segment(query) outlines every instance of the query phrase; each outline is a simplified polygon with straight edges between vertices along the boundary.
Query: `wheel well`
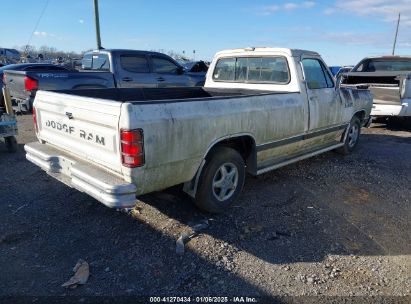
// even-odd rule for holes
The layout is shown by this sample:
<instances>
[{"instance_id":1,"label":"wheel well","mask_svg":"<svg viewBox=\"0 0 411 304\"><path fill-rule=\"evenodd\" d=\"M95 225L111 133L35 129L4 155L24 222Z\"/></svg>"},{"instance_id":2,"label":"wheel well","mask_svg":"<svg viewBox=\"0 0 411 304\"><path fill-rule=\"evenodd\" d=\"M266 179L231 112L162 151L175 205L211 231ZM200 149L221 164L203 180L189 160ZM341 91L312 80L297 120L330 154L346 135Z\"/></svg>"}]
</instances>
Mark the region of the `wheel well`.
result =
<instances>
[{"instance_id":1,"label":"wheel well","mask_svg":"<svg viewBox=\"0 0 411 304\"><path fill-rule=\"evenodd\" d=\"M364 110L363 110L356 112L354 115L354 116L359 118L362 125L364 122L365 118L365 114L366 114Z\"/></svg>"},{"instance_id":2,"label":"wheel well","mask_svg":"<svg viewBox=\"0 0 411 304\"><path fill-rule=\"evenodd\" d=\"M200 176L203 169L204 164L212 157L213 153L217 147L228 147L234 149L240 153L244 160L246 164L246 171L253 175L257 175L257 168L256 145L254 139L248 135L243 135L245 136L240 136L224 139L216 143L209 149L196 174L193 179L185 183L184 182L183 190L189 195L194 198L195 198L197 190L198 181Z\"/></svg>"},{"instance_id":3,"label":"wheel well","mask_svg":"<svg viewBox=\"0 0 411 304\"><path fill-rule=\"evenodd\" d=\"M220 141L211 148L207 154L206 159L211 156L215 148L223 146L231 148L239 152L243 158L246 164L247 172L251 174L256 174L256 148L255 150L256 145L254 139L250 136L246 135L244 136L240 136L232 138L228 138Z\"/></svg>"}]
</instances>

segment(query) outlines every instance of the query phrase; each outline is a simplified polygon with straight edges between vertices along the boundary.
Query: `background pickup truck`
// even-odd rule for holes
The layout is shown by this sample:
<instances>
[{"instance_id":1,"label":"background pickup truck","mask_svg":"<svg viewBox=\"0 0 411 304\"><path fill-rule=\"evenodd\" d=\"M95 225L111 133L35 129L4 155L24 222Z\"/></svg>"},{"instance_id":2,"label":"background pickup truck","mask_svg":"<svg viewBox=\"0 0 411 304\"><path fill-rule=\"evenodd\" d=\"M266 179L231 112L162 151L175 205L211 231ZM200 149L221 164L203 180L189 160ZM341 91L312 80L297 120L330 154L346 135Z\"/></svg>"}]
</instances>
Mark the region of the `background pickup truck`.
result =
<instances>
[{"instance_id":1,"label":"background pickup truck","mask_svg":"<svg viewBox=\"0 0 411 304\"><path fill-rule=\"evenodd\" d=\"M209 69L204 88L83 90L59 92L39 91L35 99L33 115L36 132L39 141L25 145L26 158L62 182L92 196L107 206L115 208L129 208L135 204L136 196L182 184L185 192L192 196L199 207L210 212L221 212L227 209L242 190L246 173L257 175L323 152L336 149L345 154L351 152L357 144L361 126L367 123L371 109L372 99L370 91L352 88L340 88L336 86L326 65L316 52L276 48L254 48L224 51L217 53Z\"/></svg>"},{"instance_id":2,"label":"background pickup truck","mask_svg":"<svg viewBox=\"0 0 411 304\"><path fill-rule=\"evenodd\" d=\"M52 64L38 63L23 63L21 64L9 64L0 68L0 115L3 110L4 106L4 99L2 90L3 88L3 78L4 72L9 70L18 71L33 71L42 72L46 71L50 72L55 71L68 71L68 69L64 67ZM15 104L13 108L16 112L22 111L22 105Z\"/></svg>"},{"instance_id":3,"label":"background pickup truck","mask_svg":"<svg viewBox=\"0 0 411 304\"><path fill-rule=\"evenodd\" d=\"M356 65L351 72L344 74L342 81L343 84L361 86L369 88L373 96L373 108L371 114L377 118L398 117L405 117L411 121L411 57L399 56L384 56L382 57L375 57L365 58Z\"/></svg>"},{"instance_id":4,"label":"background pickup truck","mask_svg":"<svg viewBox=\"0 0 411 304\"><path fill-rule=\"evenodd\" d=\"M183 67L170 57L161 53L145 51L121 50L99 50L86 53L83 58L82 63L82 69L79 71L52 71L5 71L4 84L9 91L12 99L18 110L25 110L31 112L33 101L37 90L61 90L84 89L96 88L100 89L105 88L172 87L200 86L204 85L204 75L199 75L195 73L189 73L185 72Z\"/></svg>"}]
</instances>

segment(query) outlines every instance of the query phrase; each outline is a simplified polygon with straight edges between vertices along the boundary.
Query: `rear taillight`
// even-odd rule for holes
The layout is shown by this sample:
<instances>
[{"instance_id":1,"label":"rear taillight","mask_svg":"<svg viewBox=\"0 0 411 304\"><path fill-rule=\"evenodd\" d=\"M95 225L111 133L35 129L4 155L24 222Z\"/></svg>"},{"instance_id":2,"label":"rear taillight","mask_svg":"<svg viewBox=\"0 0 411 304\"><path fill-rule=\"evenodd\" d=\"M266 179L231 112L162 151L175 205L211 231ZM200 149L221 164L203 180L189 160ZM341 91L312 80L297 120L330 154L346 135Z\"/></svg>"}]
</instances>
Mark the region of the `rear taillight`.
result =
<instances>
[{"instance_id":1,"label":"rear taillight","mask_svg":"<svg viewBox=\"0 0 411 304\"><path fill-rule=\"evenodd\" d=\"M33 105L32 111L32 115L35 128L35 132L38 133L38 129L37 120L36 110L34 106Z\"/></svg>"},{"instance_id":2,"label":"rear taillight","mask_svg":"<svg viewBox=\"0 0 411 304\"><path fill-rule=\"evenodd\" d=\"M34 79L27 76L25 76L24 80L25 86L25 90L28 91L37 90L38 88L38 81Z\"/></svg>"},{"instance_id":3,"label":"rear taillight","mask_svg":"<svg viewBox=\"0 0 411 304\"><path fill-rule=\"evenodd\" d=\"M143 129L136 129L134 130L121 130L120 132L121 146L122 164L127 167L139 167L143 166L145 161L144 156L144 144Z\"/></svg>"}]
</instances>

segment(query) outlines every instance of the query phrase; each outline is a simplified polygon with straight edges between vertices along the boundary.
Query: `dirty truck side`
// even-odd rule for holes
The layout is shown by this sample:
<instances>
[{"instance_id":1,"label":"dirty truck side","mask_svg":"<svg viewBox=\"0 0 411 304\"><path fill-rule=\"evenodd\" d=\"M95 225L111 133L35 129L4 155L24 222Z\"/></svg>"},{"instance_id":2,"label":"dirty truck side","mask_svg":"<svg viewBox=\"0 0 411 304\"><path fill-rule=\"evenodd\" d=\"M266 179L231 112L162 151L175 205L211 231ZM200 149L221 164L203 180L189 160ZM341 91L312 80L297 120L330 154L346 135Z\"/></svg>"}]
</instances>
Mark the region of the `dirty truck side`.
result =
<instances>
[{"instance_id":1,"label":"dirty truck side","mask_svg":"<svg viewBox=\"0 0 411 304\"><path fill-rule=\"evenodd\" d=\"M246 173L257 175L323 152L336 149L345 154L351 152L358 143L361 127L369 121L372 99L369 91L352 88L340 88L336 86L326 65L317 53L299 50L266 48L229 50L217 53L210 67L204 88L158 88L87 90L56 92L39 91L35 99L33 115L39 141L25 145L28 159L64 183L90 195L109 207L118 208L128 208L134 205L136 196L180 184L200 208L210 212L224 212L238 196L243 188Z\"/></svg>"}]
</instances>

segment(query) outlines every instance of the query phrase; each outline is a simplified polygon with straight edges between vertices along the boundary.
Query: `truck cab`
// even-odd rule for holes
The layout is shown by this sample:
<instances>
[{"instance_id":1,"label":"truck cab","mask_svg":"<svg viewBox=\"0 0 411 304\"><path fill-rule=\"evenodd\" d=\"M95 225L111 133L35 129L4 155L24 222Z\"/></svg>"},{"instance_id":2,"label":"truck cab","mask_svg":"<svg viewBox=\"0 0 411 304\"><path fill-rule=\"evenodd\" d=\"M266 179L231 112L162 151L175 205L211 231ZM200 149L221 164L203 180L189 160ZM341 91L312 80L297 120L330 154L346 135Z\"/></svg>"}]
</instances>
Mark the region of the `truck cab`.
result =
<instances>
[{"instance_id":1,"label":"truck cab","mask_svg":"<svg viewBox=\"0 0 411 304\"><path fill-rule=\"evenodd\" d=\"M203 85L204 81L202 77L196 77L185 73L183 67L171 57L161 53L148 51L126 50L119 49L107 50L103 49L89 52L84 55L82 62L82 71L92 71L109 72L115 75L116 86L120 88L146 87L150 88L161 87L174 87Z\"/></svg>"},{"instance_id":2,"label":"truck cab","mask_svg":"<svg viewBox=\"0 0 411 304\"><path fill-rule=\"evenodd\" d=\"M246 48L242 49L226 50L216 54L207 75L205 87L220 88L232 88L261 91L296 93L302 94L309 102L300 110L310 114L304 126L304 131L320 129L326 126L339 124L344 114L345 103L329 69L319 54L315 52L297 49L275 48ZM349 94L345 94L346 98L350 98Z\"/></svg>"}]
</instances>

